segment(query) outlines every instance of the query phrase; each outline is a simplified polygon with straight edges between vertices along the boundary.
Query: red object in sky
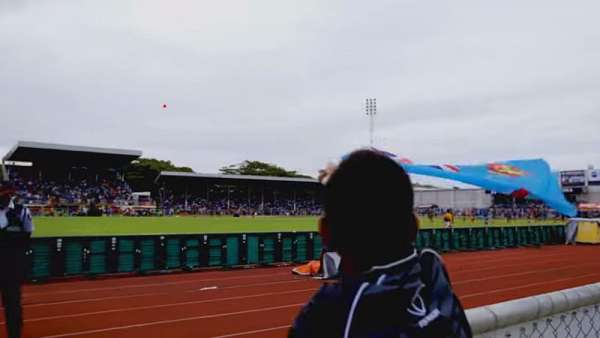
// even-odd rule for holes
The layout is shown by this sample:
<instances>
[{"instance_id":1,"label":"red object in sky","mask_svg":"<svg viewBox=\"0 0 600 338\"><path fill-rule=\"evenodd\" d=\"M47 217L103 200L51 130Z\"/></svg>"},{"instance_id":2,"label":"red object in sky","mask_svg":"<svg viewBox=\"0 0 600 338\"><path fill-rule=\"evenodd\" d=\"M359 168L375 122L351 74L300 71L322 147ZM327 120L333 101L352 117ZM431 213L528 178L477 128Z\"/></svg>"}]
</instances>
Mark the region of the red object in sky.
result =
<instances>
[{"instance_id":1,"label":"red object in sky","mask_svg":"<svg viewBox=\"0 0 600 338\"><path fill-rule=\"evenodd\" d=\"M167 108L167 106L168 105L164 104L163 103L162 108Z\"/></svg>"}]
</instances>

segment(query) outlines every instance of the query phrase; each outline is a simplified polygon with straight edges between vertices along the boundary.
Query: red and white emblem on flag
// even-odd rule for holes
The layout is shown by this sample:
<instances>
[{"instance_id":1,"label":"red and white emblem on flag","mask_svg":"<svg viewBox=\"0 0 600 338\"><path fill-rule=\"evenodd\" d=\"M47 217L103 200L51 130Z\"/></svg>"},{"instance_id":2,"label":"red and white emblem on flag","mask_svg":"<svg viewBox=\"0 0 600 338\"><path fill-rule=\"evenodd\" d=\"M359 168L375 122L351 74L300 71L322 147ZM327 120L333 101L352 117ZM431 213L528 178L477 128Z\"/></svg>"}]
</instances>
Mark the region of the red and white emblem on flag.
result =
<instances>
[{"instance_id":1,"label":"red and white emblem on flag","mask_svg":"<svg viewBox=\"0 0 600 338\"><path fill-rule=\"evenodd\" d=\"M445 164L441 166L442 168L442 170L453 172L457 173L457 172L461 171L460 170L457 166L449 164Z\"/></svg>"}]
</instances>

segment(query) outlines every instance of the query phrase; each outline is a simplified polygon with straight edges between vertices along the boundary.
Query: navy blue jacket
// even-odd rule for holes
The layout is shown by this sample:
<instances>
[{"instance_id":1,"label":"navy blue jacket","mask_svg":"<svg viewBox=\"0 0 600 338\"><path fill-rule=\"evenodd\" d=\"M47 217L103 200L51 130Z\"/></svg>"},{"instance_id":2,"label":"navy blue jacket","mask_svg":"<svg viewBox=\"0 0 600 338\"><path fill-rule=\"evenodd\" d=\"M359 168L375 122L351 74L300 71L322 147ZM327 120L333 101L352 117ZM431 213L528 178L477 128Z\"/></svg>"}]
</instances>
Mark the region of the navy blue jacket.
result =
<instances>
[{"instance_id":1,"label":"navy blue jacket","mask_svg":"<svg viewBox=\"0 0 600 338\"><path fill-rule=\"evenodd\" d=\"M6 215L9 223L6 228L0 230L0 286L7 283L12 284L22 282L25 278L27 266L26 252L29 247L31 234L28 230L32 229L31 216L27 209L20 205L16 205L9 209Z\"/></svg>"},{"instance_id":2,"label":"navy blue jacket","mask_svg":"<svg viewBox=\"0 0 600 338\"><path fill-rule=\"evenodd\" d=\"M420 253L415 252L402 260L383 266L374 267L358 279L342 278L342 282L324 284L298 315L289 333L289 338L350 338L369 338L450 337L471 338L472 334L461 304L453 292L444 266L438 254L431 250L424 250Z\"/></svg>"}]
</instances>

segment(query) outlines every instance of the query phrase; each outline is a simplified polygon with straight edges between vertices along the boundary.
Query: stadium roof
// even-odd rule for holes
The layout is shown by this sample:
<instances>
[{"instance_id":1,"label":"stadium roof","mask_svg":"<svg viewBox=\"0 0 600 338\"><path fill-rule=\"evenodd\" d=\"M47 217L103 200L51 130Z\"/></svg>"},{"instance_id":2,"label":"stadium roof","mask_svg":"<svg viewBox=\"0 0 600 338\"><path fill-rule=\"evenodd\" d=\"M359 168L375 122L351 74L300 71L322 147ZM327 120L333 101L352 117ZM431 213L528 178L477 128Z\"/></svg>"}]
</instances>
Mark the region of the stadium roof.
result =
<instances>
[{"instance_id":1,"label":"stadium roof","mask_svg":"<svg viewBox=\"0 0 600 338\"><path fill-rule=\"evenodd\" d=\"M20 141L3 157L3 161L24 162L32 162L34 166L50 166L54 167L71 166L82 166L114 168L119 168L142 156L142 151L132 150L94 147L78 146L48 143L24 141Z\"/></svg>"},{"instance_id":2,"label":"stadium roof","mask_svg":"<svg viewBox=\"0 0 600 338\"><path fill-rule=\"evenodd\" d=\"M275 183L296 183L319 184L318 180L311 178L280 177L268 176L240 175L212 174L181 172L162 171L156 179L156 182L167 179L184 180L205 181L210 180L215 181L229 181L233 180L240 181L264 182Z\"/></svg>"}]
</instances>

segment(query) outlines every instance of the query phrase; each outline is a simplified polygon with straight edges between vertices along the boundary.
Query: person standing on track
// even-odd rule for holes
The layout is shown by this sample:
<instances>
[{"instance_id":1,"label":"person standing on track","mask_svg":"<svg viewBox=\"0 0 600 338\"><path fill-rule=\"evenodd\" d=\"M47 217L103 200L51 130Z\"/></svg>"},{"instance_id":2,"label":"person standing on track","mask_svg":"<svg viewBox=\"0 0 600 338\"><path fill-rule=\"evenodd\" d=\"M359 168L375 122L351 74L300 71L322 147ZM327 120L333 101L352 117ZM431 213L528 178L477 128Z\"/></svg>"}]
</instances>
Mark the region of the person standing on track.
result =
<instances>
[{"instance_id":1,"label":"person standing on track","mask_svg":"<svg viewBox=\"0 0 600 338\"><path fill-rule=\"evenodd\" d=\"M409 177L397 163L379 152L371 150L360 150L354 152L344 159L325 183L324 196L324 214L319 221L320 232L326 245L341 255L339 283L324 284L299 313L288 334L288 338L346 338L449 337L470 338L472 334L461 304L452 290L447 272L439 255L432 250L426 249L419 252L414 247L418 226L418 219L413 212L413 190Z\"/></svg>"},{"instance_id":2,"label":"person standing on track","mask_svg":"<svg viewBox=\"0 0 600 338\"><path fill-rule=\"evenodd\" d=\"M20 338L23 323L21 301L21 285L25 277L26 263L26 251L29 247L30 236L33 230L33 225L31 215L28 209L22 205L13 202L12 197L14 193L14 189L9 184L5 183L0 186L0 288L5 315L8 338Z\"/></svg>"}]
</instances>

